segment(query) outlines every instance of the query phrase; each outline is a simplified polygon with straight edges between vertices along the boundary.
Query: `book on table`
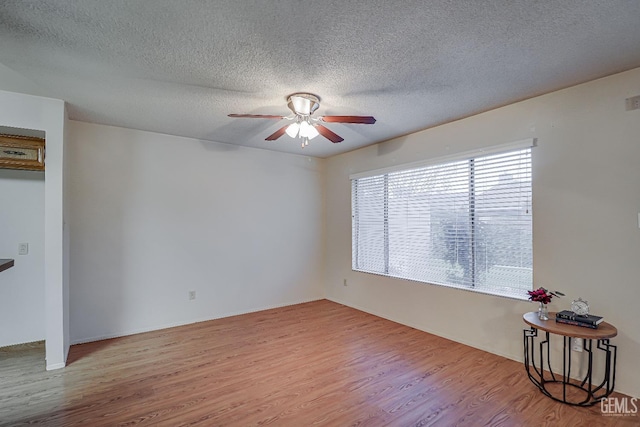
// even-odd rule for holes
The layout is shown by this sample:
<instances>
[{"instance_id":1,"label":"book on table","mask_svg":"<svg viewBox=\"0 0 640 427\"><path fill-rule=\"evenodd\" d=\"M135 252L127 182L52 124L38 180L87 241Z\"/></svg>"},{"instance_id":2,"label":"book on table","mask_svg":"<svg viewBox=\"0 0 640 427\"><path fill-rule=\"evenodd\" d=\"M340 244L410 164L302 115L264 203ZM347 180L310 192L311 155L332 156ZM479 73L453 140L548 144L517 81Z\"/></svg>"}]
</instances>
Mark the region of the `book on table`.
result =
<instances>
[{"instance_id":1,"label":"book on table","mask_svg":"<svg viewBox=\"0 0 640 427\"><path fill-rule=\"evenodd\" d=\"M579 315L569 310L563 310L563 311L556 313L556 320L566 320L583 324L589 325L593 327L596 327L605 320L601 316L589 315Z\"/></svg>"},{"instance_id":2,"label":"book on table","mask_svg":"<svg viewBox=\"0 0 640 427\"><path fill-rule=\"evenodd\" d=\"M566 324L571 325L582 327L590 328L593 329L597 329L599 325L594 325L589 323L585 323L577 321L562 318L556 317L556 323Z\"/></svg>"}]
</instances>

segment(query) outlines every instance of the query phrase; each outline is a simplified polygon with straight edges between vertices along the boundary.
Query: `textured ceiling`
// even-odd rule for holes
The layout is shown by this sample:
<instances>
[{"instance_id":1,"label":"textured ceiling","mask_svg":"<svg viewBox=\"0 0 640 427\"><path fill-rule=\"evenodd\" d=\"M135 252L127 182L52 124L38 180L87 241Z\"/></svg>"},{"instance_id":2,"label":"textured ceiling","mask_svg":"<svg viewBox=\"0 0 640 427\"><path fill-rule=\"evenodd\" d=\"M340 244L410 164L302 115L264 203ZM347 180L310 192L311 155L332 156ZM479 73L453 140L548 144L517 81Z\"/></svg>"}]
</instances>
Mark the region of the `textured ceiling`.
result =
<instances>
[{"instance_id":1,"label":"textured ceiling","mask_svg":"<svg viewBox=\"0 0 640 427\"><path fill-rule=\"evenodd\" d=\"M0 64L34 85L27 92L67 100L70 119L321 157L334 155L551 91L640 66L640 1L539 0L418 1L370 0L330 1L283 0L279 1L132 0L3 0L0 4ZM228 118L228 113L287 114L286 95L305 90L321 96L319 115L374 115L378 122L373 125L327 124L329 128L346 139L338 145L318 136L305 149L286 135L273 143L263 139L284 124L276 120ZM0 89L13 90L10 83L0 81Z\"/></svg>"}]
</instances>

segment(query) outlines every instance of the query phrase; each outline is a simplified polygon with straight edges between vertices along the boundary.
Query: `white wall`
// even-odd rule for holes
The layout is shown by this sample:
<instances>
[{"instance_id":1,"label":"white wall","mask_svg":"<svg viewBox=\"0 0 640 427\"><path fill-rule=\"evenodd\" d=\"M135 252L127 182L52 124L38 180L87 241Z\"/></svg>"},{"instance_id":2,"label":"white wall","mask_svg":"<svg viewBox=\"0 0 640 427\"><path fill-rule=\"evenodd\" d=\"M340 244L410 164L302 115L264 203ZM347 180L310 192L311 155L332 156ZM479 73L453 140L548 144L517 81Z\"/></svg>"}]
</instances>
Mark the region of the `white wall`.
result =
<instances>
[{"instance_id":1,"label":"white wall","mask_svg":"<svg viewBox=\"0 0 640 427\"><path fill-rule=\"evenodd\" d=\"M534 285L564 291L568 297L551 303L551 310L568 309L571 300L580 296L590 301L593 313L602 315L618 328L619 335L611 342L619 348L616 390L640 397L640 371L636 368L640 355L640 312L637 307L640 296L640 230L637 223L640 204L640 110L625 112L625 98L640 94L640 68L511 105L472 117L328 159L326 176L327 238L327 295L330 299L479 348L522 361L522 313L536 309L531 303L351 271L351 231L349 174L532 137L538 138L538 146L533 152ZM342 286L346 277L349 286Z\"/></svg>"},{"instance_id":2,"label":"white wall","mask_svg":"<svg viewBox=\"0 0 640 427\"><path fill-rule=\"evenodd\" d=\"M48 370L64 367L69 347L69 333L64 320L68 305L68 281L62 269L67 259L63 230L63 210L65 203L63 188L63 160L66 114L64 102L60 100L0 91L0 126L39 130L45 132L46 144L44 198L44 240L45 316L46 366Z\"/></svg>"},{"instance_id":3,"label":"white wall","mask_svg":"<svg viewBox=\"0 0 640 427\"><path fill-rule=\"evenodd\" d=\"M64 102L0 91L0 125L45 130L47 138L47 168L45 183L45 308L48 369L64 366L69 340L77 342L185 323L318 298L325 293L333 300L518 360L522 358L522 313L535 308L524 302L350 271L350 194L348 174L536 136L539 145L534 151L534 275L536 284L564 291L569 297L552 303L552 310L566 308L570 300L580 295L591 302L592 310L618 327L619 335L612 342L619 346L617 390L640 397L640 373L634 363L640 359L640 315L635 306L640 296L640 231L636 220L640 205L640 111L624 112L624 98L640 94L640 70L636 69L322 161L291 155L70 121L66 138ZM65 248L70 244L72 262L69 271L71 286L67 288ZM188 290L197 290L197 300L187 301ZM72 147L63 161L65 137Z\"/></svg>"},{"instance_id":4,"label":"white wall","mask_svg":"<svg viewBox=\"0 0 640 427\"><path fill-rule=\"evenodd\" d=\"M0 198L1 202L0 217L0 258L14 258L15 266L0 273L0 338L0 347L45 339L45 303L44 254L44 172L0 169ZM18 255L18 247L19 243L29 243L29 251L28 255Z\"/></svg>"},{"instance_id":5,"label":"white wall","mask_svg":"<svg viewBox=\"0 0 640 427\"><path fill-rule=\"evenodd\" d=\"M72 342L79 342L155 329L323 298L323 160L134 130L71 121L69 132L69 158L71 245L70 323ZM188 300L189 290L196 290L196 301Z\"/></svg>"}]
</instances>

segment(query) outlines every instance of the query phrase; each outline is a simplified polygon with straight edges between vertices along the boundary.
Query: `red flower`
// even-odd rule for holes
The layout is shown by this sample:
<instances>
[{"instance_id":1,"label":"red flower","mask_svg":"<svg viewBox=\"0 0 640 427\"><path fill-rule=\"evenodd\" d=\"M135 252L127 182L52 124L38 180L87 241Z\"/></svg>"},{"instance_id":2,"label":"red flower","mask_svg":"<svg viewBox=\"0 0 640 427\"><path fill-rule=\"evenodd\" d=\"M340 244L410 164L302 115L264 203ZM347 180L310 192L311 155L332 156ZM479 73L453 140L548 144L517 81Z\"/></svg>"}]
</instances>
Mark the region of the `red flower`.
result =
<instances>
[{"instance_id":1,"label":"red flower","mask_svg":"<svg viewBox=\"0 0 640 427\"><path fill-rule=\"evenodd\" d=\"M542 287L541 287L535 290L528 291L529 299L535 302L541 302L544 304L550 303L553 296L564 296L564 294L558 291L551 292Z\"/></svg>"}]
</instances>

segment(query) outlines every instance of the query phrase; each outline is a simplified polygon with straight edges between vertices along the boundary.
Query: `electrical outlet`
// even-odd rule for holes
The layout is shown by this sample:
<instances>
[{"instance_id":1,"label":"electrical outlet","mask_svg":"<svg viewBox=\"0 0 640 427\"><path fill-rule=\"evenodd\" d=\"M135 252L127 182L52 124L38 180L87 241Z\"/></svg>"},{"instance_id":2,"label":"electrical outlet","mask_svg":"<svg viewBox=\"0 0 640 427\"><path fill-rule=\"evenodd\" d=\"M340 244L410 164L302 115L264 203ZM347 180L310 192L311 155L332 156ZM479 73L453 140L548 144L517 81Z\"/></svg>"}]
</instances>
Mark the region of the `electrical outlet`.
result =
<instances>
[{"instance_id":1,"label":"electrical outlet","mask_svg":"<svg viewBox=\"0 0 640 427\"><path fill-rule=\"evenodd\" d=\"M189 291L189 300L195 300L196 298L196 293L193 289L192 291Z\"/></svg>"},{"instance_id":2,"label":"electrical outlet","mask_svg":"<svg viewBox=\"0 0 640 427\"><path fill-rule=\"evenodd\" d=\"M21 243L19 244L18 253L20 255L27 255L29 252L29 244L27 243Z\"/></svg>"},{"instance_id":3,"label":"electrical outlet","mask_svg":"<svg viewBox=\"0 0 640 427\"><path fill-rule=\"evenodd\" d=\"M640 95L632 97L626 99L625 102L626 110L628 111L640 109Z\"/></svg>"},{"instance_id":4,"label":"electrical outlet","mask_svg":"<svg viewBox=\"0 0 640 427\"><path fill-rule=\"evenodd\" d=\"M572 350L576 352L582 352L583 350L583 346L582 339L580 338L572 338Z\"/></svg>"}]
</instances>

